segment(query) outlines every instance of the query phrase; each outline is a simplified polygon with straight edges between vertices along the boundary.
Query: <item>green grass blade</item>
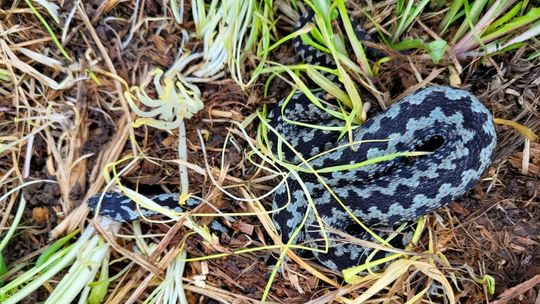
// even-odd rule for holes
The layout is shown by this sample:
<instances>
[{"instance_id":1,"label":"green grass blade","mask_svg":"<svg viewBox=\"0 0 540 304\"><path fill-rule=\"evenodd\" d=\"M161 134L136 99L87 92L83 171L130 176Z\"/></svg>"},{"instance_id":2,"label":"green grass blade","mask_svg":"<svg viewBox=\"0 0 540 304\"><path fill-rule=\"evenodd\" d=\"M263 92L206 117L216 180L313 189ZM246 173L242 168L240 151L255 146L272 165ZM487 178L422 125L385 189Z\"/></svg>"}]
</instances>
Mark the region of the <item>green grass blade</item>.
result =
<instances>
[{"instance_id":1,"label":"green grass blade","mask_svg":"<svg viewBox=\"0 0 540 304\"><path fill-rule=\"evenodd\" d=\"M404 9L402 8L397 7L397 14L400 20L397 28L394 32L391 39L392 43L395 43L400 35L403 33L406 27L406 20L407 22L409 12L411 11L414 0L409 0L406 7Z\"/></svg>"},{"instance_id":2,"label":"green grass blade","mask_svg":"<svg viewBox=\"0 0 540 304\"><path fill-rule=\"evenodd\" d=\"M76 235L77 235L79 231L78 229L58 240L51 245L41 254L36 262L36 267L40 267L42 265L53 255L59 250L70 240Z\"/></svg>"},{"instance_id":3,"label":"green grass blade","mask_svg":"<svg viewBox=\"0 0 540 304\"><path fill-rule=\"evenodd\" d=\"M396 3L396 12L398 16L402 14L404 5L404 1L406 0L397 0Z\"/></svg>"},{"instance_id":4,"label":"green grass blade","mask_svg":"<svg viewBox=\"0 0 540 304\"><path fill-rule=\"evenodd\" d=\"M0 278L8 272L8 268L2 253L0 251ZM0 281L0 286L3 286L4 281Z\"/></svg>"},{"instance_id":5,"label":"green grass blade","mask_svg":"<svg viewBox=\"0 0 540 304\"><path fill-rule=\"evenodd\" d=\"M415 7L413 13L409 16L408 17L406 24L407 23L406 29L407 28L413 24L414 20L421 14L428 3L429 5L430 0L423 0L420 4Z\"/></svg>"},{"instance_id":6,"label":"green grass blade","mask_svg":"<svg viewBox=\"0 0 540 304\"><path fill-rule=\"evenodd\" d=\"M396 42L403 32L413 24L415 19L416 19L430 1L431 0L422 0L417 6L413 6L415 0L410 0L407 5L402 15L398 15L400 19L400 22L397 29L393 34L391 39L392 43Z\"/></svg>"},{"instance_id":7,"label":"green grass blade","mask_svg":"<svg viewBox=\"0 0 540 304\"><path fill-rule=\"evenodd\" d=\"M341 171L347 171L370 165L376 164L376 163L389 161L399 157L413 157L425 155L432 152L414 152L398 152L376 157L360 162L352 164L339 165L328 167L322 168L314 171L320 173L329 173ZM304 169L298 168L298 171L305 171ZM312 170L307 172L313 172Z\"/></svg>"},{"instance_id":8,"label":"green grass blade","mask_svg":"<svg viewBox=\"0 0 540 304\"><path fill-rule=\"evenodd\" d=\"M455 21L456 17L459 13L461 8L463 5L463 0L454 0L456 1L452 1L452 3L440 24L438 30L440 35L444 34L450 25Z\"/></svg>"},{"instance_id":9,"label":"green grass blade","mask_svg":"<svg viewBox=\"0 0 540 304\"><path fill-rule=\"evenodd\" d=\"M510 33L519 29L524 26L536 21L536 20L540 19L540 7L537 7L530 10L526 15L518 17L507 23L491 33L482 37L482 41L485 43L492 41L500 37Z\"/></svg>"},{"instance_id":10,"label":"green grass blade","mask_svg":"<svg viewBox=\"0 0 540 304\"><path fill-rule=\"evenodd\" d=\"M469 7L469 2L466 0L462 3L464 4L465 17L466 21L462 23L462 24L455 34L453 35L452 44L453 44L464 35L467 31L471 29L471 25L474 25L478 21L480 14L485 6L488 2L488 0L476 0L472 6L473 7Z\"/></svg>"},{"instance_id":11,"label":"green grass blade","mask_svg":"<svg viewBox=\"0 0 540 304\"><path fill-rule=\"evenodd\" d=\"M342 0L337 0L336 2L338 10L340 14L347 36L359 63L360 66L365 74L369 76L373 76L373 73L370 67L369 63L367 59L361 43L358 38L354 30L346 9L345 4Z\"/></svg>"},{"instance_id":12,"label":"green grass blade","mask_svg":"<svg viewBox=\"0 0 540 304\"><path fill-rule=\"evenodd\" d=\"M88 299L88 304L98 304L102 303L106 296L108 292L109 286L111 282L109 275L109 253L108 255L103 259L99 276L99 281L90 283L91 289Z\"/></svg>"},{"instance_id":13,"label":"green grass blade","mask_svg":"<svg viewBox=\"0 0 540 304\"><path fill-rule=\"evenodd\" d=\"M396 51L402 51L412 49L423 49L427 48L423 40L419 39L407 39L391 46L392 49Z\"/></svg>"},{"instance_id":14,"label":"green grass blade","mask_svg":"<svg viewBox=\"0 0 540 304\"><path fill-rule=\"evenodd\" d=\"M500 26L511 20L513 18L519 13L522 7L522 2L520 2L514 6L510 11L500 18L496 20L486 28L485 33L486 34L488 34L492 32Z\"/></svg>"},{"instance_id":15,"label":"green grass blade","mask_svg":"<svg viewBox=\"0 0 540 304\"><path fill-rule=\"evenodd\" d=\"M40 21L44 26L51 37L54 43L60 51L64 57L70 61L72 61L71 57L68 54L66 50L65 50L60 42L52 29L44 18L39 12L33 5L31 1L32 0L24 0L26 3L30 8L33 13Z\"/></svg>"}]
</instances>

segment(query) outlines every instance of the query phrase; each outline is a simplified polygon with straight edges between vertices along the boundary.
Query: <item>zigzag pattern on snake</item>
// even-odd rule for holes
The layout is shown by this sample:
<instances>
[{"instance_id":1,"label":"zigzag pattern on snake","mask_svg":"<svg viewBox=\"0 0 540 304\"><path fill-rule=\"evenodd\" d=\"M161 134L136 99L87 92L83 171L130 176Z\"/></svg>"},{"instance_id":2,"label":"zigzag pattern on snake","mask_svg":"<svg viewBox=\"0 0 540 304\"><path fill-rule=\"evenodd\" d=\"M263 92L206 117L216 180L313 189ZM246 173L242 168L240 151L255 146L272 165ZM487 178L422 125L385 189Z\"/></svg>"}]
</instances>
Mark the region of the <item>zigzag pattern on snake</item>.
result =
<instances>
[{"instance_id":1,"label":"zigzag pattern on snake","mask_svg":"<svg viewBox=\"0 0 540 304\"><path fill-rule=\"evenodd\" d=\"M318 169L347 164L354 164L391 153L413 151L429 151L433 153L412 159L402 157L345 171L320 174L322 181L329 186L351 213L367 225L376 227L387 226L413 221L422 215L428 214L446 205L462 195L476 184L492 161L496 143L496 137L493 119L488 109L472 94L463 90L442 86L431 86L409 95L354 129L353 140L356 144L351 148L347 136L340 139L339 132L299 126L286 120L301 122L323 126L342 126L344 122L317 108L303 93L297 93L287 103L283 100L268 114L269 124L274 128L306 159L340 146L345 147L316 157L309 163L314 169ZM293 243L306 242L312 246L321 247L321 230L312 210L307 207L306 193L296 179L289 177L286 184L278 189L273 200L273 209L285 208L273 216L273 220L284 242L288 241L307 213L306 223ZM298 173L324 225L362 238L367 236L313 173ZM361 264L372 250L343 241L341 236L329 231L328 236L330 241L328 253L314 253L319 261L330 269L337 270ZM117 194L107 194L99 213L121 220L133 220L139 217L134 211L134 204L127 197ZM321 52L314 50L297 40L294 45L302 58L314 64L331 66L332 62ZM291 163L300 164L300 159L270 132L268 136L273 153ZM154 197L168 207L177 207L175 196L162 195ZM335 101L329 99L322 93L315 94L331 108L336 106ZM99 196L94 196L88 202L95 209ZM309 15L303 18L297 28L310 19ZM195 206L197 202L189 200L187 206Z\"/></svg>"}]
</instances>

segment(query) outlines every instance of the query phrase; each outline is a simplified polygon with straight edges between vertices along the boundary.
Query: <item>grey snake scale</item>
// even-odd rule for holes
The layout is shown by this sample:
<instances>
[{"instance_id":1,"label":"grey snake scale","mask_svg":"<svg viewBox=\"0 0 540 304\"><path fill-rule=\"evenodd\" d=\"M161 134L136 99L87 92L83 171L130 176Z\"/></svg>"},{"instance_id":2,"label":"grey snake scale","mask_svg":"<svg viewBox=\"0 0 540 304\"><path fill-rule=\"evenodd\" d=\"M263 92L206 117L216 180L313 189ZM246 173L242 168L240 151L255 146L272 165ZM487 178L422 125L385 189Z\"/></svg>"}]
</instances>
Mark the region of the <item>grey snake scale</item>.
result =
<instances>
[{"instance_id":1,"label":"grey snake scale","mask_svg":"<svg viewBox=\"0 0 540 304\"><path fill-rule=\"evenodd\" d=\"M397 152L428 151L432 153L413 158L401 157L344 171L321 173L319 177L303 171L298 174L314 205L321 220L326 227L348 232L359 238L370 239L332 196L321 182L329 186L351 213L369 227L385 227L413 221L446 205L461 196L478 182L492 161L496 144L496 135L493 119L489 110L472 94L460 89L443 86L431 86L415 92L390 106L387 110L377 114L353 130L353 143L359 143L351 147L347 136L340 138L340 132L300 126L287 120L317 125L338 127L343 125L343 121L318 108L302 93L298 92L289 100L282 100L269 112L268 123L305 159L314 158L309 163L315 170L339 165L352 164ZM322 235L317 218L308 207L306 194L298 180L289 176L284 184L276 190L272 206L274 210L284 208L273 215L273 220L284 242L289 241L307 213L307 221L292 243L314 243L317 248L322 246ZM344 241L337 233L327 232L329 241L327 253L313 253L321 263L332 270L340 270L362 263L372 250ZM99 210L99 214L109 216L118 221L131 221L140 217L134 202L124 195L113 193L104 193ZM327 55L304 44L297 38L294 42L295 49L303 60L313 64L332 66L332 62ZM301 164L300 159L277 138L275 134L268 132L268 138L272 152L289 163ZM156 202L179 211L177 194L163 194L152 197ZM315 95L332 108L338 109L336 103L321 92L315 91ZM295 28L299 29L314 16L308 14L303 16ZM95 210L100 199L100 194L89 199L89 206ZM356 29L360 39L371 39L358 25ZM200 202L189 199L186 208L195 207ZM318 154L337 147L344 147L322 155ZM146 217L153 213L146 210Z\"/></svg>"}]
</instances>

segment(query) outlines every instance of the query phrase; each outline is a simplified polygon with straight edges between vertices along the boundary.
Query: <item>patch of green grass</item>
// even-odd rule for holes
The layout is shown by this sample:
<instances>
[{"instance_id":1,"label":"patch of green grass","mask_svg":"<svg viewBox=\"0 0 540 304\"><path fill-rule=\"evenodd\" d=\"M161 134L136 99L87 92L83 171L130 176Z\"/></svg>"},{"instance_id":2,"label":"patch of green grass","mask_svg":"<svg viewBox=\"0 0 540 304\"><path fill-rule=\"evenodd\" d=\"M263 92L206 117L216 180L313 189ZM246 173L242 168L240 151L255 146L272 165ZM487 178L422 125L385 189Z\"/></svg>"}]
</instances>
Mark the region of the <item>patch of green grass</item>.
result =
<instances>
[{"instance_id":1,"label":"patch of green grass","mask_svg":"<svg viewBox=\"0 0 540 304\"><path fill-rule=\"evenodd\" d=\"M507 51L512 50L511 46L531 39L540 35L540 29L537 20L540 19L540 8L535 6L527 1L496 1L490 2L483 0L476 0L470 6L466 0L463 3L462 11L455 10L454 8L447 13L444 20L451 20L452 16L462 14L465 20L456 33L452 41L454 42L450 51L450 55L460 58L474 56L487 56L495 54L502 54ZM444 24L443 29L447 28L447 24Z\"/></svg>"},{"instance_id":2,"label":"patch of green grass","mask_svg":"<svg viewBox=\"0 0 540 304\"><path fill-rule=\"evenodd\" d=\"M398 0L396 6L396 13L398 20L398 24L391 30L392 34L391 41L392 43L396 43L401 36L415 21L424 10L427 5L431 1L427 0L422 0L419 4L415 5L415 0L408 0L405 4L405 0Z\"/></svg>"},{"instance_id":3,"label":"patch of green grass","mask_svg":"<svg viewBox=\"0 0 540 304\"><path fill-rule=\"evenodd\" d=\"M391 29L391 38L381 36L382 40L393 49L397 51L420 49L426 50L435 64L439 63L442 59L454 57L461 59L469 57L477 57L497 55L503 54L520 46L520 44L536 37L540 34L537 22L540 18L540 8L530 1L495 1L481 0L471 1L463 0L451 1L447 7L441 4L433 6L440 10L446 9L444 16L437 28L438 34L441 38L430 42L419 38L414 39L402 37L403 33L424 13L430 13L424 1L414 5L414 1L396 1L396 17L398 21ZM460 23L456 30L454 27Z\"/></svg>"}]
</instances>

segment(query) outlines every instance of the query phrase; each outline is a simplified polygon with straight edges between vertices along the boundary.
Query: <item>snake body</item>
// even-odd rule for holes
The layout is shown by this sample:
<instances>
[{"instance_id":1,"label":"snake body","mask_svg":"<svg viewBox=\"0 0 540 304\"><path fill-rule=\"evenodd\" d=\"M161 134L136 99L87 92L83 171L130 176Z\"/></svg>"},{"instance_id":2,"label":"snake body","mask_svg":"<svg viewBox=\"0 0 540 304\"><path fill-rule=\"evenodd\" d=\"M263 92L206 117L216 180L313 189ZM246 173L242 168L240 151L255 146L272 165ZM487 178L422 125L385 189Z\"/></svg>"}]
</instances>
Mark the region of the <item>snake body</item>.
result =
<instances>
[{"instance_id":1,"label":"snake body","mask_svg":"<svg viewBox=\"0 0 540 304\"><path fill-rule=\"evenodd\" d=\"M418 91L393 104L386 110L370 118L352 131L353 146L347 136L340 137L341 132L298 125L298 122L328 127L338 127L343 125L343 121L318 108L303 93L296 93L289 101L283 100L268 114L269 125L281 135L281 139L271 132L268 136L272 152L287 162L305 166L301 160L313 158L308 165L315 170L344 165L354 165L364 161L398 152L417 151L430 151L430 154L412 158L400 157L351 169L315 174L301 171L296 177L289 176L284 184L278 188L273 200L273 210L281 210L273 215L273 220L284 242L289 242L305 217L305 222L293 243L314 242L316 246L321 246L321 224L325 226L330 242L328 252L315 254L321 263L331 269L337 270L357 265L362 262L370 251L361 246L344 241L335 231L346 231L360 237L366 235L344 208L368 226L390 226L411 221L442 207L462 195L476 184L492 161L496 143L496 136L493 119L488 109L472 94L460 89L442 86L431 86ZM139 216L133 212L135 204L122 194L106 194L99 213L121 220L133 220ZM297 40L294 44L297 52L303 59L312 63L331 66L331 60ZM166 206L177 209L177 196L165 194L154 197ZM334 101L329 99L321 92L315 92L316 96L331 109L339 110ZM93 196L89 202L90 207L96 210L99 196ZM308 193L318 215L308 206ZM311 19L309 15L303 17L297 27ZM283 138L293 147L295 152L282 143ZM197 202L189 200L187 205L196 206Z\"/></svg>"},{"instance_id":2,"label":"snake body","mask_svg":"<svg viewBox=\"0 0 540 304\"><path fill-rule=\"evenodd\" d=\"M354 131L353 140L357 144L319 156L308 164L315 170L347 164L353 165L363 161L398 152L417 151L432 151L432 153L413 159L402 157L349 170L316 175L308 173L299 174L305 190L297 180L289 178L287 184L279 188L274 199L273 209L286 208L272 217L284 240L288 241L307 213L305 228L297 237L296 242L321 239L320 228L312 211L307 208L306 191L311 196L319 217L326 226L343 231L356 224L324 185L328 185L350 212L367 225L391 226L414 220L444 206L465 193L475 185L491 162L496 143L496 134L491 114L478 100L475 96L464 90L441 86L432 86L414 93L390 106L387 110L371 118ZM344 123L326 116L303 95L299 95L282 110L279 106L270 113L271 124L306 160L338 146L347 146L349 138L338 139L340 133L298 126L284 122L284 117L296 119L306 123L318 123L311 118L321 119L328 118L324 123L325 127ZM359 264L369 252L360 246L331 241L329 253L325 255L318 254L319 260L329 269L342 269ZM288 148L277 148L279 141L270 136L276 152L281 150L282 158L292 163L300 163L300 159ZM334 234L330 234L332 240L339 237Z\"/></svg>"}]
</instances>

